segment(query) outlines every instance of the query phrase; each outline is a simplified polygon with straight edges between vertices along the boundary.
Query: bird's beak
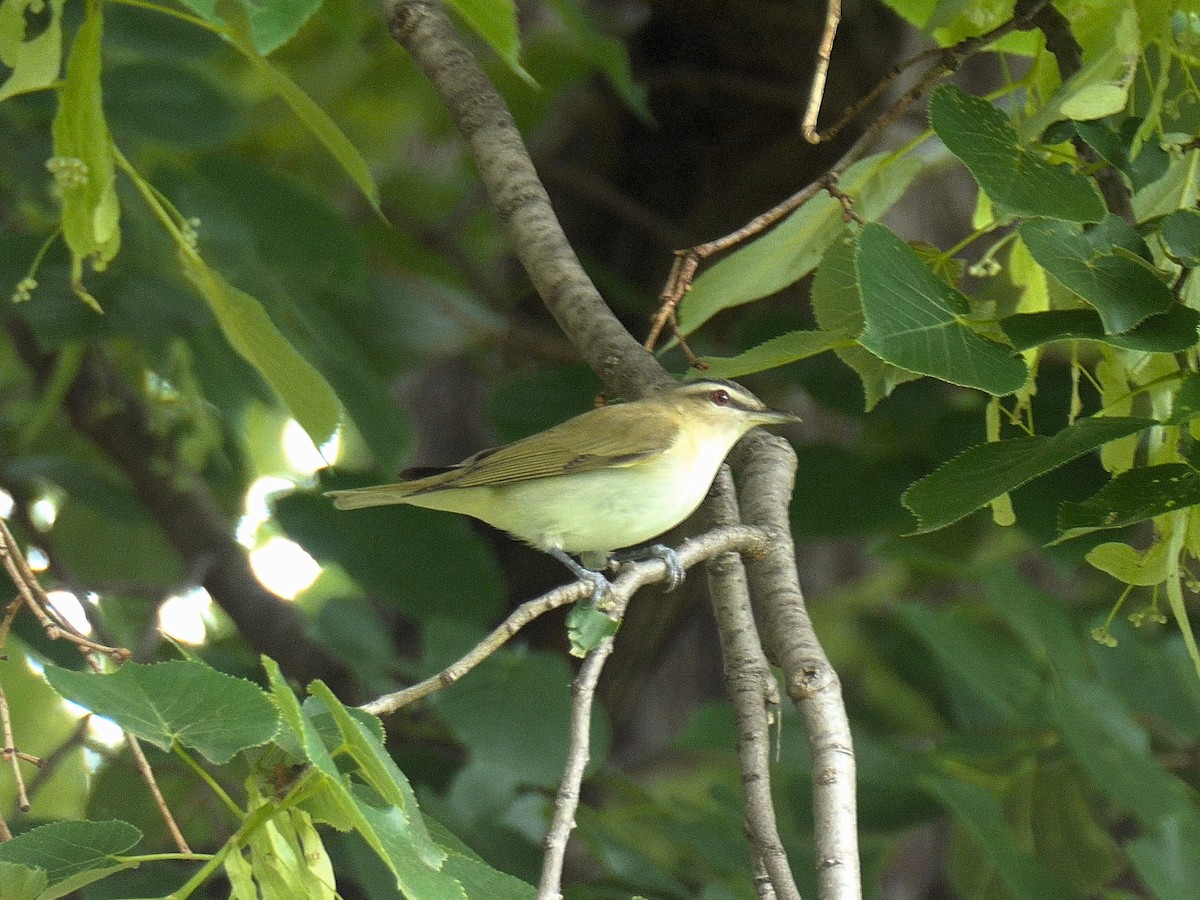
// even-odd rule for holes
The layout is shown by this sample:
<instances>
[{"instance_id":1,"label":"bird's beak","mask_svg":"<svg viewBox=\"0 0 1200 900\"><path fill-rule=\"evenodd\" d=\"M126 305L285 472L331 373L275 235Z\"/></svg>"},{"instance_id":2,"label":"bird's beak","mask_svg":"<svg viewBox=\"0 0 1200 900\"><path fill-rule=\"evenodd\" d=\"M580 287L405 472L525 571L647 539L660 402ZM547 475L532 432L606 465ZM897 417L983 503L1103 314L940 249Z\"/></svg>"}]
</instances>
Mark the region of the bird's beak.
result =
<instances>
[{"instance_id":1,"label":"bird's beak","mask_svg":"<svg viewBox=\"0 0 1200 900\"><path fill-rule=\"evenodd\" d=\"M797 423L803 422L800 417L791 413L772 409L767 409L760 412L756 413L759 423L766 425Z\"/></svg>"}]
</instances>

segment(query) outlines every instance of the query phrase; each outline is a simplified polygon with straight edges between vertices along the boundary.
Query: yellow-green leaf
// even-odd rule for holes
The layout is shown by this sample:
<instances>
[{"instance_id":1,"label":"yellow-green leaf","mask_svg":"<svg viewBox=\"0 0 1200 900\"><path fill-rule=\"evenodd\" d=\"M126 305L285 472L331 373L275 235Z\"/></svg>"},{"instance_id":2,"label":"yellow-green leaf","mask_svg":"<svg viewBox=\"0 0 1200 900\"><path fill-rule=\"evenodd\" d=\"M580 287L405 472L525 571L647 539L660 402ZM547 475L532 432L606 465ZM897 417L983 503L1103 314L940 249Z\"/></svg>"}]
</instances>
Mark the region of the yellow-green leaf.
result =
<instances>
[{"instance_id":1,"label":"yellow-green leaf","mask_svg":"<svg viewBox=\"0 0 1200 900\"><path fill-rule=\"evenodd\" d=\"M83 259L90 259L95 270L102 271L116 255L120 247L119 204L115 188L115 171L108 130L101 102L101 41L103 30L102 14L98 4L89 4L86 16L72 47L64 83L59 93L59 107L52 126L54 156L46 165L54 176L62 197L62 223L65 239L72 254L72 273L75 290L85 301L95 305L81 284Z\"/></svg>"},{"instance_id":2,"label":"yellow-green leaf","mask_svg":"<svg viewBox=\"0 0 1200 900\"><path fill-rule=\"evenodd\" d=\"M57 79L61 63L62 49L61 17L64 0L0 0L0 63L12 70L8 77L0 86L0 101L16 95L46 88ZM26 13L41 14L49 6L49 20L42 32L26 41Z\"/></svg>"},{"instance_id":3,"label":"yellow-green leaf","mask_svg":"<svg viewBox=\"0 0 1200 900\"><path fill-rule=\"evenodd\" d=\"M318 446L326 441L337 427L340 414L340 405L332 389L324 379L287 340L274 324L259 301L228 283L220 273L210 268L194 253L183 251L180 255L185 273L208 303L226 337L235 350L253 366L282 400L295 418Z\"/></svg>"}]
</instances>

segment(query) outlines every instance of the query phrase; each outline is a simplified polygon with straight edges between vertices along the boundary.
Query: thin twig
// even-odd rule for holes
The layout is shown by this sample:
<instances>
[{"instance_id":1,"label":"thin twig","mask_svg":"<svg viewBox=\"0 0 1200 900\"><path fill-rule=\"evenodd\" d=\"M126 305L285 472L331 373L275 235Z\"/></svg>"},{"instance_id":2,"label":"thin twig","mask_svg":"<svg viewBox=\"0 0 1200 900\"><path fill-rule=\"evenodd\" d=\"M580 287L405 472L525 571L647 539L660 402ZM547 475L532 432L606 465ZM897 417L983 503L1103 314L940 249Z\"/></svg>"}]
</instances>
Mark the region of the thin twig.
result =
<instances>
[{"instance_id":1,"label":"thin twig","mask_svg":"<svg viewBox=\"0 0 1200 900\"><path fill-rule=\"evenodd\" d=\"M554 804L554 811L545 841L545 852L537 896L538 900L560 900L563 869L568 841L575 824L575 814L579 805L581 785L589 758L589 744L592 708L597 684L604 665L615 645L612 637L607 637L589 652L572 685L572 703L567 760Z\"/></svg>"},{"instance_id":2,"label":"thin twig","mask_svg":"<svg viewBox=\"0 0 1200 900\"><path fill-rule=\"evenodd\" d=\"M523 603L498 626L465 655L438 673L410 687L380 697L360 707L373 715L386 715L455 683L502 646L532 620L554 609L582 599L592 592L592 583L580 580ZM732 550L747 554L763 553L771 535L756 527L740 525L715 529L685 541L676 552L685 570L715 554ZM618 621L627 601L645 584L668 580L668 568L661 559L623 565L619 575L612 583L611 602L605 605L606 613Z\"/></svg>"},{"instance_id":3,"label":"thin twig","mask_svg":"<svg viewBox=\"0 0 1200 900\"><path fill-rule=\"evenodd\" d=\"M28 784L28 792L31 799L46 784L71 751L85 744L89 729L91 716L89 713L80 718L71 734L42 760L38 770Z\"/></svg>"},{"instance_id":4,"label":"thin twig","mask_svg":"<svg viewBox=\"0 0 1200 900\"><path fill-rule=\"evenodd\" d=\"M841 0L828 0L824 25L817 51L817 57L808 104L802 122L802 135L809 143L816 144L820 142L820 137L816 132L816 125L823 99L835 36L841 16Z\"/></svg>"},{"instance_id":5,"label":"thin twig","mask_svg":"<svg viewBox=\"0 0 1200 900\"><path fill-rule=\"evenodd\" d=\"M90 640L57 613L37 578L17 546L16 542L4 521L0 518L0 556L10 577L16 585L24 602L39 619L47 633L53 639L61 637L76 645L93 671L99 673L102 667L92 654L97 653L105 655L119 663L128 660L131 654L124 648L106 646ZM134 735L126 731L125 735L140 772L158 807L169 832L182 852L191 852L162 796L155 777ZM6 748L12 748L11 728L6 728ZM28 808L28 799L24 798L23 810ZM23 785L18 781L23 796Z\"/></svg>"},{"instance_id":6,"label":"thin twig","mask_svg":"<svg viewBox=\"0 0 1200 900\"><path fill-rule=\"evenodd\" d=\"M0 725L2 725L4 742L3 753L10 761L13 769L18 798L18 808L23 812L29 812L30 804L21 770L15 743L7 699L2 687L0 687Z\"/></svg>"},{"instance_id":7,"label":"thin twig","mask_svg":"<svg viewBox=\"0 0 1200 900\"><path fill-rule=\"evenodd\" d=\"M123 648L107 646L92 640L73 627L58 614L37 577L26 561L6 523L0 518L0 557L9 576L16 586L22 602L27 605L41 624L48 637L52 640L62 638L76 645L81 653L98 652L120 663L130 657L129 651ZM7 627L2 634L7 637Z\"/></svg>"},{"instance_id":8,"label":"thin twig","mask_svg":"<svg viewBox=\"0 0 1200 900\"><path fill-rule=\"evenodd\" d=\"M767 875L767 885L759 884L760 896L772 896L788 900L801 900L778 829L771 790L770 759L770 726L778 720L780 700L777 683L768 663L754 619L745 570L740 556L727 552L708 560L707 569L711 594L726 601L713 605L724 665L726 686L733 706L738 732L738 752L744 796L744 825L751 854ZM741 519L728 466L722 466L710 492L708 509L716 525Z\"/></svg>"},{"instance_id":9,"label":"thin twig","mask_svg":"<svg viewBox=\"0 0 1200 900\"><path fill-rule=\"evenodd\" d=\"M148 787L171 836L180 853L188 853L192 852L165 801L149 763L136 736L129 732L124 732L137 768Z\"/></svg>"}]
</instances>

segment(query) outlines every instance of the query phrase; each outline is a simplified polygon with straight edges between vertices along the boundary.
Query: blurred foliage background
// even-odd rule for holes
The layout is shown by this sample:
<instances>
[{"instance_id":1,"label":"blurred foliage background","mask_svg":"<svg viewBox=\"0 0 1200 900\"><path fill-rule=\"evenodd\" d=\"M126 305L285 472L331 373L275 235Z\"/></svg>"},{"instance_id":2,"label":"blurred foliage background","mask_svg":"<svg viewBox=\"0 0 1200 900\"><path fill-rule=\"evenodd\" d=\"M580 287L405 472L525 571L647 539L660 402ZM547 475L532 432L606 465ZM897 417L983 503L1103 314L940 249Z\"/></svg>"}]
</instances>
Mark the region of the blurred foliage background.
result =
<instances>
[{"instance_id":1,"label":"blurred foliage background","mask_svg":"<svg viewBox=\"0 0 1200 900\"><path fill-rule=\"evenodd\" d=\"M144 662L193 653L220 670L262 682L258 653L270 654L298 681L322 677L350 704L435 672L475 643L508 609L564 580L557 564L471 521L408 507L336 513L319 491L391 479L402 466L444 463L546 427L590 406L602 385L579 363L523 277L440 101L389 35L375 3L327 0L269 57L357 147L379 189L377 203L347 171L349 157L283 98L277 78L180 6L103 3L102 109L119 154L120 250L102 271L73 272L72 249L54 236L63 214L46 161L55 156L56 90L24 92L0 102L0 285L19 286L39 259L30 297L5 305L0 354L0 479L12 528L65 609L75 597L104 641L128 647ZM793 522L811 612L843 685L855 730L864 866L869 897L1192 897L1200 880L1200 685L1175 622L1165 625L1148 591L1132 593L1103 646L1094 640L1123 588L1082 560L1096 540L1050 546L1059 503L1088 497L1108 479L1098 460L1082 456L1015 493L1016 524L1003 529L981 514L923 536L899 496L915 480L988 435L986 395L929 378L902 384L867 412L862 382L830 352L745 379L767 402L801 412ZM520 52L471 33L477 53L511 106L573 245L611 305L636 337L645 334L674 251L729 232L828 169L857 134L813 148L798 133L823 11L814 3L645 0L598 4L549 0L520 5ZM647 591L632 607L607 676L568 896L750 898L734 731L701 577L671 596ZM571 672L561 617L549 616L461 683L387 722L389 748L427 813L498 869L535 882L548 806L563 763ZM15 832L52 820L121 818L143 829L143 854L172 848L119 740L59 703L38 672L49 661L77 670L82 660L17 615L1 672L19 748L54 761L33 778L32 811L14 815L14 785L0 778L0 803ZM846 3L825 105L834 114L862 96L903 56L1005 20L1004 3L893 3ZM976 185L938 144L884 220L906 239L949 248L972 230ZM690 339L700 354L727 358L785 330L814 328L807 278L762 301L722 312ZM813 896L809 772L798 718L785 712L776 763L779 820L806 894ZM208 789L175 757L150 751L169 803L195 847L218 845L231 830ZM363 843L333 832L326 839L344 897L397 896ZM1064 426L1076 387L1072 350L1041 358L1033 417L1049 434ZM242 292L255 299L302 363L252 364L235 342ZM166 894L188 865L160 861L86 887L87 898ZM1018 54L972 59L956 76L968 94L998 92L1031 63ZM31 30L61 27L69 45L82 28L85 2L5 3ZM1172 92L1172 134L1196 135L1195 60L1180 51ZM328 412L305 386L304 365L332 388L344 411L337 435L319 434ZM921 104L885 134L885 150L903 145L928 127ZM1127 3L1061 3L1083 30ZM1195 206L1195 142L1185 189L1180 207ZM216 775L232 791L245 776L234 762ZM1195 11L1182 20L1180 41L1195 40ZM683 356L671 349L662 361L682 373ZM189 240L207 268L187 267ZM1004 290L976 277L975 293Z\"/></svg>"}]
</instances>

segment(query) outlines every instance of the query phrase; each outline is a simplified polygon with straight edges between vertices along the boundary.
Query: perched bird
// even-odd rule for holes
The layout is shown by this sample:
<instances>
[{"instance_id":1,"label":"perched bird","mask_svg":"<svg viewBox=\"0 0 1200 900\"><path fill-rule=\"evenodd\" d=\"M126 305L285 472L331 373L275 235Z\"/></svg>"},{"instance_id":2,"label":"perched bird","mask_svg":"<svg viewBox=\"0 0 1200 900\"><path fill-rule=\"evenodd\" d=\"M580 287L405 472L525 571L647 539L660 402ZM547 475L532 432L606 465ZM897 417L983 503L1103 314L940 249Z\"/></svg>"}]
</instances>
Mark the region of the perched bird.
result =
<instances>
[{"instance_id":1,"label":"perched bird","mask_svg":"<svg viewBox=\"0 0 1200 900\"><path fill-rule=\"evenodd\" d=\"M635 401L598 407L549 429L502 447L484 450L450 467L406 470L400 483L327 492L340 510L399 503L471 515L555 557L593 585L593 599L598 599L610 585L600 572L613 551L648 542L686 519L702 502L725 456L743 435L756 426L800 421L797 416L769 408L738 384L716 379L698 379ZM663 558L671 571L671 588L683 577L682 565L670 549L656 544L646 554ZM581 556L581 566L569 554Z\"/></svg>"}]
</instances>

